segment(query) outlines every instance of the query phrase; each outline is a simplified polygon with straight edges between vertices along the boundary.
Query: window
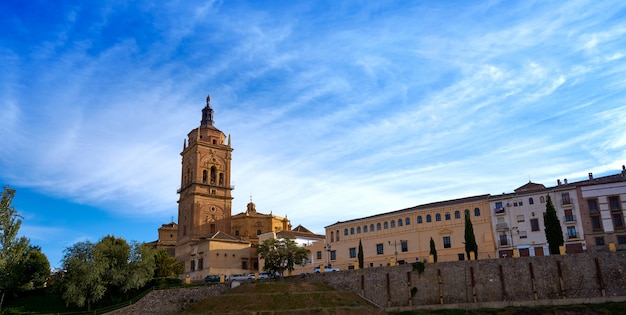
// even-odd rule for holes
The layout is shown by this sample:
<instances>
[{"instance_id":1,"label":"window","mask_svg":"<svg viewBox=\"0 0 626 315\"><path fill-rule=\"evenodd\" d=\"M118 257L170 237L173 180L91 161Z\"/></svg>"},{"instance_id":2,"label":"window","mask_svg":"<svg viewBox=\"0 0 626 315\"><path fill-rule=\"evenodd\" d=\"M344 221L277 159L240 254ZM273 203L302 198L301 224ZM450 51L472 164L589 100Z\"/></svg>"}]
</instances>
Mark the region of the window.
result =
<instances>
[{"instance_id":1,"label":"window","mask_svg":"<svg viewBox=\"0 0 626 315\"><path fill-rule=\"evenodd\" d=\"M403 225L403 220L402 219L398 219L398 227L404 226Z\"/></svg>"},{"instance_id":2,"label":"window","mask_svg":"<svg viewBox=\"0 0 626 315\"><path fill-rule=\"evenodd\" d=\"M530 219L531 227L531 231L538 231L540 230L539 225L538 219L534 218L532 219Z\"/></svg>"},{"instance_id":3,"label":"window","mask_svg":"<svg viewBox=\"0 0 626 315\"><path fill-rule=\"evenodd\" d=\"M401 251L404 252L408 252L408 242L406 241L401 241Z\"/></svg>"},{"instance_id":4,"label":"window","mask_svg":"<svg viewBox=\"0 0 626 315\"><path fill-rule=\"evenodd\" d=\"M597 199L591 199L587 200L587 201L590 213L597 213L599 212L598 203Z\"/></svg>"},{"instance_id":5,"label":"window","mask_svg":"<svg viewBox=\"0 0 626 315\"><path fill-rule=\"evenodd\" d=\"M191 271L195 271L196 267L196 262L195 260L191 260L191 264L190 269Z\"/></svg>"},{"instance_id":6,"label":"window","mask_svg":"<svg viewBox=\"0 0 626 315\"><path fill-rule=\"evenodd\" d=\"M519 206L523 206L523 201L519 201Z\"/></svg>"},{"instance_id":7,"label":"window","mask_svg":"<svg viewBox=\"0 0 626 315\"><path fill-rule=\"evenodd\" d=\"M516 202L514 202L513 206L516 207L518 206L518 203Z\"/></svg>"},{"instance_id":8,"label":"window","mask_svg":"<svg viewBox=\"0 0 626 315\"><path fill-rule=\"evenodd\" d=\"M619 211L621 210L619 198L620 197L614 196L610 197L609 198L609 203L611 212L612 211Z\"/></svg>"},{"instance_id":9,"label":"window","mask_svg":"<svg viewBox=\"0 0 626 315\"><path fill-rule=\"evenodd\" d=\"M235 230L235 236L239 236L240 234L239 230Z\"/></svg>"},{"instance_id":10,"label":"window","mask_svg":"<svg viewBox=\"0 0 626 315\"><path fill-rule=\"evenodd\" d=\"M526 239L527 237L527 232L525 231L518 231L519 238L522 239Z\"/></svg>"},{"instance_id":11,"label":"window","mask_svg":"<svg viewBox=\"0 0 626 315\"><path fill-rule=\"evenodd\" d=\"M336 252L337 251L333 250L331 251L330 252L330 259L332 260L336 260Z\"/></svg>"},{"instance_id":12,"label":"window","mask_svg":"<svg viewBox=\"0 0 626 315\"><path fill-rule=\"evenodd\" d=\"M461 261L465 260L464 254L463 253L459 253L458 256L458 260Z\"/></svg>"},{"instance_id":13,"label":"window","mask_svg":"<svg viewBox=\"0 0 626 315\"><path fill-rule=\"evenodd\" d=\"M435 215L436 221L441 221L441 214L438 213Z\"/></svg>"},{"instance_id":14,"label":"window","mask_svg":"<svg viewBox=\"0 0 626 315\"><path fill-rule=\"evenodd\" d=\"M496 202L495 204L495 208L498 209L503 209L503 205L502 202Z\"/></svg>"},{"instance_id":15,"label":"window","mask_svg":"<svg viewBox=\"0 0 626 315\"><path fill-rule=\"evenodd\" d=\"M540 196L540 203L545 203L545 197L544 196Z\"/></svg>"},{"instance_id":16,"label":"window","mask_svg":"<svg viewBox=\"0 0 626 315\"><path fill-rule=\"evenodd\" d=\"M203 170L202 175L202 183L206 184L207 182L207 175L208 175L206 170Z\"/></svg>"},{"instance_id":17,"label":"window","mask_svg":"<svg viewBox=\"0 0 626 315\"><path fill-rule=\"evenodd\" d=\"M346 227L344 230L344 236L350 235L348 234L348 230Z\"/></svg>"},{"instance_id":18,"label":"window","mask_svg":"<svg viewBox=\"0 0 626 315\"><path fill-rule=\"evenodd\" d=\"M395 228L395 220L391 220L391 228Z\"/></svg>"},{"instance_id":19,"label":"window","mask_svg":"<svg viewBox=\"0 0 626 315\"><path fill-rule=\"evenodd\" d=\"M603 231L602 222L600 216L601 215L593 215L591 216L592 226L594 231Z\"/></svg>"},{"instance_id":20,"label":"window","mask_svg":"<svg viewBox=\"0 0 626 315\"><path fill-rule=\"evenodd\" d=\"M389 226L387 221L386 220L383 224L384 229L388 229Z\"/></svg>"},{"instance_id":21,"label":"window","mask_svg":"<svg viewBox=\"0 0 626 315\"><path fill-rule=\"evenodd\" d=\"M619 235L618 234L617 239L618 244L626 244L626 235Z\"/></svg>"},{"instance_id":22,"label":"window","mask_svg":"<svg viewBox=\"0 0 626 315\"><path fill-rule=\"evenodd\" d=\"M417 219L417 223L420 224L422 223L422 216L418 216Z\"/></svg>"},{"instance_id":23,"label":"window","mask_svg":"<svg viewBox=\"0 0 626 315\"><path fill-rule=\"evenodd\" d=\"M595 241L596 245L605 245L604 237L595 237Z\"/></svg>"},{"instance_id":24,"label":"window","mask_svg":"<svg viewBox=\"0 0 626 315\"><path fill-rule=\"evenodd\" d=\"M360 234L361 232L361 228L359 225L356 230L357 234Z\"/></svg>"},{"instance_id":25,"label":"window","mask_svg":"<svg viewBox=\"0 0 626 315\"><path fill-rule=\"evenodd\" d=\"M368 227L369 226L365 225L363 227L363 233L367 233L368 231Z\"/></svg>"},{"instance_id":26,"label":"window","mask_svg":"<svg viewBox=\"0 0 626 315\"><path fill-rule=\"evenodd\" d=\"M454 214L455 219L459 219L461 218L460 211L456 210Z\"/></svg>"},{"instance_id":27,"label":"window","mask_svg":"<svg viewBox=\"0 0 626 315\"><path fill-rule=\"evenodd\" d=\"M370 224L370 232L373 232L374 230L374 224Z\"/></svg>"},{"instance_id":28,"label":"window","mask_svg":"<svg viewBox=\"0 0 626 315\"><path fill-rule=\"evenodd\" d=\"M562 199L562 203L563 205L567 205L571 204L570 195L569 197L569 192L566 192L561 194Z\"/></svg>"},{"instance_id":29,"label":"window","mask_svg":"<svg viewBox=\"0 0 626 315\"><path fill-rule=\"evenodd\" d=\"M334 242L334 233L335 232L331 231L331 242Z\"/></svg>"},{"instance_id":30,"label":"window","mask_svg":"<svg viewBox=\"0 0 626 315\"><path fill-rule=\"evenodd\" d=\"M316 258L319 260L323 259L322 258L322 251L317 251L316 254Z\"/></svg>"},{"instance_id":31,"label":"window","mask_svg":"<svg viewBox=\"0 0 626 315\"><path fill-rule=\"evenodd\" d=\"M564 216L565 222L571 222L575 221L575 216L573 215L573 211L570 209L566 209L565 211L564 209L565 218Z\"/></svg>"},{"instance_id":32,"label":"window","mask_svg":"<svg viewBox=\"0 0 626 315\"><path fill-rule=\"evenodd\" d=\"M203 268L203 258L199 258L198 261L198 270L202 270Z\"/></svg>"},{"instance_id":33,"label":"window","mask_svg":"<svg viewBox=\"0 0 626 315\"><path fill-rule=\"evenodd\" d=\"M475 208L474 211L474 216L476 217L480 216L480 210L479 208Z\"/></svg>"},{"instance_id":34,"label":"window","mask_svg":"<svg viewBox=\"0 0 626 315\"><path fill-rule=\"evenodd\" d=\"M377 243L376 248L377 255L381 255L384 254L383 244L378 244Z\"/></svg>"},{"instance_id":35,"label":"window","mask_svg":"<svg viewBox=\"0 0 626 315\"><path fill-rule=\"evenodd\" d=\"M376 227L377 225L377 230L381 230L381 223L379 223L381 222L377 223Z\"/></svg>"},{"instance_id":36,"label":"window","mask_svg":"<svg viewBox=\"0 0 626 315\"><path fill-rule=\"evenodd\" d=\"M340 234L338 229L336 232L337 239L335 240L340 241Z\"/></svg>"},{"instance_id":37,"label":"window","mask_svg":"<svg viewBox=\"0 0 626 315\"><path fill-rule=\"evenodd\" d=\"M501 246L505 246L508 245L508 241L507 236L506 234L502 234L499 236L500 240L500 244Z\"/></svg>"},{"instance_id":38,"label":"window","mask_svg":"<svg viewBox=\"0 0 626 315\"><path fill-rule=\"evenodd\" d=\"M451 220L451 216L449 212L446 212L445 216L445 220Z\"/></svg>"},{"instance_id":39,"label":"window","mask_svg":"<svg viewBox=\"0 0 626 315\"><path fill-rule=\"evenodd\" d=\"M430 214L429 214L427 215L426 216L426 222L428 223L432 222L432 219Z\"/></svg>"},{"instance_id":40,"label":"window","mask_svg":"<svg viewBox=\"0 0 626 315\"><path fill-rule=\"evenodd\" d=\"M615 213L612 215L613 221L613 225L614 223L615 228L624 228L623 215L620 213Z\"/></svg>"},{"instance_id":41,"label":"window","mask_svg":"<svg viewBox=\"0 0 626 315\"><path fill-rule=\"evenodd\" d=\"M524 216L525 215L518 215L517 218L517 222L523 222L525 221Z\"/></svg>"},{"instance_id":42,"label":"window","mask_svg":"<svg viewBox=\"0 0 626 315\"><path fill-rule=\"evenodd\" d=\"M356 248L349 248L349 257L351 258L355 258L356 256Z\"/></svg>"},{"instance_id":43,"label":"window","mask_svg":"<svg viewBox=\"0 0 626 315\"><path fill-rule=\"evenodd\" d=\"M577 238L577 234L576 229L575 227L567 227L568 238Z\"/></svg>"},{"instance_id":44,"label":"window","mask_svg":"<svg viewBox=\"0 0 626 315\"><path fill-rule=\"evenodd\" d=\"M409 217L406 217L405 220L405 225L408 225L406 226L410 225L410 221L411 222Z\"/></svg>"},{"instance_id":45,"label":"window","mask_svg":"<svg viewBox=\"0 0 626 315\"><path fill-rule=\"evenodd\" d=\"M444 236L443 239L444 248L451 248L451 243L450 236Z\"/></svg>"},{"instance_id":46,"label":"window","mask_svg":"<svg viewBox=\"0 0 626 315\"><path fill-rule=\"evenodd\" d=\"M350 234L353 235L355 234L355 230L354 227L351 227L350 230Z\"/></svg>"},{"instance_id":47,"label":"window","mask_svg":"<svg viewBox=\"0 0 626 315\"><path fill-rule=\"evenodd\" d=\"M532 205L534 204L534 201L532 197L530 197L529 200L529 204Z\"/></svg>"}]
</instances>

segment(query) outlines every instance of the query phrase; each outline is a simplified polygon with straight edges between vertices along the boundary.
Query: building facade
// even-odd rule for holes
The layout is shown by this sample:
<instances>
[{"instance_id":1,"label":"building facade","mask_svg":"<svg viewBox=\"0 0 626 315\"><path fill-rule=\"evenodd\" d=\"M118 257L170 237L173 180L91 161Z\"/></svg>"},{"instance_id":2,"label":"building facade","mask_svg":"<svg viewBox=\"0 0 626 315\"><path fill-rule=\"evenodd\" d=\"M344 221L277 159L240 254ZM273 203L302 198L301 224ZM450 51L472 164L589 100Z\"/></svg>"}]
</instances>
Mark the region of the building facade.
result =
<instances>
[{"instance_id":1,"label":"building facade","mask_svg":"<svg viewBox=\"0 0 626 315\"><path fill-rule=\"evenodd\" d=\"M264 214L256 211L256 206L252 201L247 204L247 208L246 211L232 216L231 221L231 235L248 240L253 244L259 244L259 235L270 232L287 231L291 230L291 226L289 220L285 217L278 216L271 214Z\"/></svg>"},{"instance_id":2,"label":"building facade","mask_svg":"<svg viewBox=\"0 0 626 315\"><path fill-rule=\"evenodd\" d=\"M448 261L469 259L465 252L464 238L465 224L464 215L466 210L470 215L478 248L477 259L496 258L489 205L488 195L477 196L433 203L367 217L336 223L326 227L326 250L332 267L343 269L352 269L359 263L357 258L359 242L363 245L364 268L410 263L427 260L430 252L430 238L434 241L439 261Z\"/></svg>"},{"instance_id":3,"label":"building facade","mask_svg":"<svg viewBox=\"0 0 626 315\"><path fill-rule=\"evenodd\" d=\"M297 245L306 249L307 253L307 258L304 265L294 267L294 271L287 274L298 275L302 273L313 273L315 267L319 267L320 265L324 265L327 260L326 254L324 250L325 242L325 236L313 233L300 225L292 230L284 230L276 232L272 232L261 234L259 236L259 242L262 242L268 239L283 239L287 238L294 241ZM262 272L264 263L263 259L259 259L259 272Z\"/></svg>"}]
</instances>

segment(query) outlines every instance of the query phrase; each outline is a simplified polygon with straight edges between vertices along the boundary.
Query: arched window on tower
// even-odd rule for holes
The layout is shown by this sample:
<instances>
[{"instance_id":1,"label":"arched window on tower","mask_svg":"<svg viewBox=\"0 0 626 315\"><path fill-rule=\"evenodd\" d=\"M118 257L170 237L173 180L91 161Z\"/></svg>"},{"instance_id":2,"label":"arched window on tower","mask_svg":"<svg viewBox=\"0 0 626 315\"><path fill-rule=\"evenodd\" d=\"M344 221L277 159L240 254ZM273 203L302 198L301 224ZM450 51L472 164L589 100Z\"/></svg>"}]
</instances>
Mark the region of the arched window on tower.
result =
<instances>
[{"instance_id":1,"label":"arched window on tower","mask_svg":"<svg viewBox=\"0 0 626 315\"><path fill-rule=\"evenodd\" d=\"M206 184L207 182L207 176L208 178L207 170L203 170L202 181L203 184Z\"/></svg>"},{"instance_id":2,"label":"arched window on tower","mask_svg":"<svg viewBox=\"0 0 626 315\"><path fill-rule=\"evenodd\" d=\"M224 174L220 172L219 177L219 185L222 186L224 185Z\"/></svg>"},{"instance_id":3,"label":"arched window on tower","mask_svg":"<svg viewBox=\"0 0 626 315\"><path fill-rule=\"evenodd\" d=\"M214 165L212 168L211 166L211 172L210 177L211 175L210 182L210 183L214 185L216 180L216 169Z\"/></svg>"}]
</instances>

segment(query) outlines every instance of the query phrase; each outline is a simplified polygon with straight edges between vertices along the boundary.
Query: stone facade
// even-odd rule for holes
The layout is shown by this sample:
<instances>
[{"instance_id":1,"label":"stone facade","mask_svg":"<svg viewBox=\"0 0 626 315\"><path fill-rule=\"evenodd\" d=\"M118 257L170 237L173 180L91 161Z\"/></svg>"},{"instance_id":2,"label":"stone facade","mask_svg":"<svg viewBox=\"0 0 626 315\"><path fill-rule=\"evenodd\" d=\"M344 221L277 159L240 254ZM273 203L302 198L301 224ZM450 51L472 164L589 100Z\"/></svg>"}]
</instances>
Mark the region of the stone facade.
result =
<instances>
[{"instance_id":1,"label":"stone facade","mask_svg":"<svg viewBox=\"0 0 626 315\"><path fill-rule=\"evenodd\" d=\"M287 231L291 229L290 221L287 218L278 216L271 214L264 214L256 211L256 205L252 202L247 204L247 211L232 216L231 221L231 235L245 239L249 241L253 244L259 244L259 239L258 235L270 232Z\"/></svg>"}]
</instances>

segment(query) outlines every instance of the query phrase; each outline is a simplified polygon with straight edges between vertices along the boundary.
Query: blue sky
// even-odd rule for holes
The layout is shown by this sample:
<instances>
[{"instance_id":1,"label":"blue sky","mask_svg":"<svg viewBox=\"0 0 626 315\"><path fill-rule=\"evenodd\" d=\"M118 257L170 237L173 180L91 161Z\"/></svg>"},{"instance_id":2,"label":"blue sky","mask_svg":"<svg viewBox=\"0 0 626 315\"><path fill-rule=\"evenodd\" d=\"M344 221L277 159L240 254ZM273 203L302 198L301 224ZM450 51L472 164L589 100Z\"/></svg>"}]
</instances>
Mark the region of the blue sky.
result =
<instances>
[{"instance_id":1,"label":"blue sky","mask_svg":"<svg viewBox=\"0 0 626 315\"><path fill-rule=\"evenodd\" d=\"M626 5L620 1L228 1L59 1L1 1L0 11L0 183L17 189L14 205L25 218L21 232L42 248L54 266L60 266L63 249L81 240L97 241L107 233L137 241L156 240L158 226L177 218L176 190L180 183L180 154L187 132L199 125L205 96L210 93L217 127L233 138L233 215L243 211L251 196L260 212L287 215L294 226L301 224L318 233L334 222L431 202L487 193L509 192L530 180L552 186L557 178L582 179L588 174L617 173L626 160Z\"/></svg>"}]
</instances>

